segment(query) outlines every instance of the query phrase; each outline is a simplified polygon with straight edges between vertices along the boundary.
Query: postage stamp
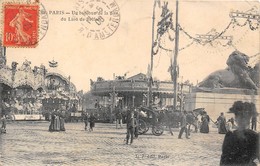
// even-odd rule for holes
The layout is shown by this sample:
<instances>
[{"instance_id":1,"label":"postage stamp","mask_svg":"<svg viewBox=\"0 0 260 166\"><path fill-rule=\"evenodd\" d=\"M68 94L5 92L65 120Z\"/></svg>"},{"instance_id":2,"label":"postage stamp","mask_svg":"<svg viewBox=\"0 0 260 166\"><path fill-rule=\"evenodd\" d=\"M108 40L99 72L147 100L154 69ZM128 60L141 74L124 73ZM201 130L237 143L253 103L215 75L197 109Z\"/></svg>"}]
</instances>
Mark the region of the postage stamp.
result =
<instances>
[{"instance_id":1,"label":"postage stamp","mask_svg":"<svg viewBox=\"0 0 260 166\"><path fill-rule=\"evenodd\" d=\"M87 1L79 0L77 4L76 5L76 10L73 14L77 16L79 15L84 16L80 18L82 23L80 24L82 25L79 31L84 36L85 36L90 39L99 40L103 40L113 35L119 26L120 20L120 13L118 4L113 0L89 0Z\"/></svg>"},{"instance_id":2,"label":"postage stamp","mask_svg":"<svg viewBox=\"0 0 260 166\"><path fill-rule=\"evenodd\" d=\"M4 14L3 25L3 45L7 47L36 47L38 42L38 33L39 5L37 4L32 5L24 4L4 4L3 9Z\"/></svg>"}]
</instances>

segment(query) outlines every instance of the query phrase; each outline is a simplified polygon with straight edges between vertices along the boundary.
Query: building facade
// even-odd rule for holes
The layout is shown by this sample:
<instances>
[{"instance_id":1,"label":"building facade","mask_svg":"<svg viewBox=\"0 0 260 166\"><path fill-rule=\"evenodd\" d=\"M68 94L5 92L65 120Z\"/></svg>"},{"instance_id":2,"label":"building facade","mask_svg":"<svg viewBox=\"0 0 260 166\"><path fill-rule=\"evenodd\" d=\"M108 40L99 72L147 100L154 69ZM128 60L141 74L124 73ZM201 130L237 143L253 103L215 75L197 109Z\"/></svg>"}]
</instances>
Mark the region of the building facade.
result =
<instances>
[{"instance_id":1,"label":"building facade","mask_svg":"<svg viewBox=\"0 0 260 166\"><path fill-rule=\"evenodd\" d=\"M98 101L99 105L106 107L113 107L118 106L121 108L126 108L126 107L130 108L134 107L147 106L148 83L146 75L142 73L138 74L128 78L122 77L121 76L117 77L113 80L103 80L102 78L98 78L97 81L91 81L91 93L96 96L100 96L100 101ZM153 105L158 108L161 108L169 105L173 105L173 82L169 81L161 81L155 80L157 81L153 81L152 88L152 97ZM190 89L190 85L185 85L182 92L189 93ZM180 93L180 85L179 88Z\"/></svg>"}]
</instances>

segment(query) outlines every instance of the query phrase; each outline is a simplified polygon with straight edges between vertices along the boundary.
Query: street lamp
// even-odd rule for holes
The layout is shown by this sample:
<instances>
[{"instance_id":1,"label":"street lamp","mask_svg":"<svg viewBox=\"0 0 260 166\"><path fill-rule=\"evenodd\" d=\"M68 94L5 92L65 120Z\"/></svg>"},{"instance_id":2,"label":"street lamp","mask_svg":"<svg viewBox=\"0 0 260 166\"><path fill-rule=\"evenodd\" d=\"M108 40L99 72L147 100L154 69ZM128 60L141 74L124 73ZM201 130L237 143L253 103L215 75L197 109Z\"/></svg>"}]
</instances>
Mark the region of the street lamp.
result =
<instances>
[{"instance_id":1,"label":"street lamp","mask_svg":"<svg viewBox=\"0 0 260 166\"><path fill-rule=\"evenodd\" d=\"M132 105L134 109L135 104L134 101L135 103L135 96L132 96L133 100L133 104L132 102L133 105Z\"/></svg>"},{"instance_id":2,"label":"street lamp","mask_svg":"<svg viewBox=\"0 0 260 166\"><path fill-rule=\"evenodd\" d=\"M107 100L109 101L110 113L110 123L114 122L113 121L112 117L113 107L113 99L111 100L112 99ZM110 97L113 97L112 93L111 95L110 93Z\"/></svg>"}]
</instances>

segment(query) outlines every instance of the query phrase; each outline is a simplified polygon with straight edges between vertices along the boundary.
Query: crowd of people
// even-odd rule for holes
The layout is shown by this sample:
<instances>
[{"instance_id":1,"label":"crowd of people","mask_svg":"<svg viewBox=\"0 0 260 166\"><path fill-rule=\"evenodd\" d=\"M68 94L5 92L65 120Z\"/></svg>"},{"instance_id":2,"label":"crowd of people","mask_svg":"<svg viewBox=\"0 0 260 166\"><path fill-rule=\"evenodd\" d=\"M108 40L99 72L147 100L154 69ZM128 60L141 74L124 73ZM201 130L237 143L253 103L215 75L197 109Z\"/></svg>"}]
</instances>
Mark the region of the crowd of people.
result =
<instances>
[{"instance_id":1,"label":"crowd of people","mask_svg":"<svg viewBox=\"0 0 260 166\"><path fill-rule=\"evenodd\" d=\"M209 133L209 124L211 120L216 126L217 124L219 134L225 134L225 135L222 147L222 153L220 159L220 166L231 165L256 165L255 163L256 159L260 160L260 152L259 148L260 143L259 138L259 133L256 132L257 120L258 113L257 113L255 104L253 103L238 101L236 101L230 109L228 113L234 113L234 119L233 117L227 120L223 112L221 112L216 122L213 122L205 110L201 112L201 118L200 133ZM132 109L128 109L126 115L126 119L124 120L126 123L126 135L125 144L132 144L135 138L138 138L138 125L137 112ZM58 110L54 110L51 115L49 130L50 132L59 131L65 131L65 112ZM190 133L188 127L189 124L187 120L188 115L187 111L182 111L180 119L180 128L178 136L178 139L181 139L184 132L187 139L190 139ZM85 125L84 128L87 131L92 132L95 126L95 122L97 119L92 112L90 115L87 112L83 116L83 120ZM0 128L0 133L6 133L6 115L1 115L0 120L1 130ZM122 113L117 112L116 117L116 128L122 128L122 124L123 118Z\"/></svg>"},{"instance_id":2,"label":"crowd of people","mask_svg":"<svg viewBox=\"0 0 260 166\"><path fill-rule=\"evenodd\" d=\"M256 132L257 120L258 113L257 113L255 104L247 102L238 101L233 104L233 106L229 109L229 113L234 113L234 119L233 117L228 120L227 121L222 111L220 115L215 123L217 125L219 134L225 134L225 135L222 147L222 153L220 159L220 166L228 166L232 165L237 166L237 165L250 166L255 166L257 162L260 163L260 135ZM206 112L202 112L201 116L201 120L200 133L209 133L209 126L210 118ZM188 140L190 134L188 129L187 131L187 124L186 117L188 112L184 111L182 116L180 129L178 137L180 139L185 130L185 135Z\"/></svg>"},{"instance_id":3,"label":"crowd of people","mask_svg":"<svg viewBox=\"0 0 260 166\"><path fill-rule=\"evenodd\" d=\"M218 133L221 134L225 134L225 135L222 147L222 153L220 159L220 166L231 165L256 165L255 163L256 159L260 160L259 139L259 135L256 131L258 113L257 113L255 104L247 102L238 101L233 104L233 106L229 109L229 113L234 113L234 119L233 117L227 120L223 112L221 112L216 122L213 122L205 110L201 112L201 118L200 133L209 133L209 127L210 119L218 128ZM132 144L135 138L138 138L138 127L137 113L132 109L128 109L126 115L126 119L124 120L126 123L126 135L125 144ZM49 130L50 132L59 131L65 131L65 112L58 110L54 110L51 115ZM190 139L190 130L188 129L187 112L183 111L180 118L180 128L178 136L178 139L181 139L184 132L187 139ZM83 116L83 120L85 125L84 128L87 131L92 132L95 126L95 122L97 119L92 112L90 115L87 112ZM1 114L0 122L1 128L0 133L6 133L6 116ZM123 117L121 112L117 112L116 117L116 128L122 128Z\"/></svg>"},{"instance_id":4,"label":"crowd of people","mask_svg":"<svg viewBox=\"0 0 260 166\"><path fill-rule=\"evenodd\" d=\"M227 120L226 119L223 112L220 113L220 115L215 122L211 119L205 110L200 113L201 117L200 122L199 120L200 125L194 127L199 127L200 134L201 133L209 133L209 125L211 120L218 129L218 133L221 134L226 134L235 130L239 128L238 124L237 125L234 123L239 123L233 118L233 117ZM126 122L126 130L127 128L126 137L126 144L132 144L134 139L138 137L138 127L137 116L136 116L134 111L132 110L133 111L128 110L125 122ZM186 111L181 112L179 127L180 127L178 138L181 139L183 134L184 133L185 133L185 137L190 140L190 132L189 127L190 125L187 119L189 113ZM122 128L122 122L123 116L122 118L122 113L118 112L115 114L116 120L116 128ZM252 130L256 131L257 115L259 114L255 114L250 118L251 126L251 130ZM171 130L171 134L173 135L172 132ZM253 103L250 104L253 105Z\"/></svg>"}]
</instances>

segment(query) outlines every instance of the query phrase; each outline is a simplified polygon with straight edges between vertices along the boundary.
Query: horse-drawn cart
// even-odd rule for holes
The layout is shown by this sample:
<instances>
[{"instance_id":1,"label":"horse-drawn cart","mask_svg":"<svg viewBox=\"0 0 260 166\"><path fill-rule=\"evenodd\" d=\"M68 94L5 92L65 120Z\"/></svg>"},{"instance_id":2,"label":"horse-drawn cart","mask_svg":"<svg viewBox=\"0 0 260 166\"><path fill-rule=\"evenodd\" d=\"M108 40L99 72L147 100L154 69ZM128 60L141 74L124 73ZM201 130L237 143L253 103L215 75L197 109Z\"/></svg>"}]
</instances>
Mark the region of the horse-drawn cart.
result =
<instances>
[{"instance_id":1,"label":"horse-drawn cart","mask_svg":"<svg viewBox=\"0 0 260 166\"><path fill-rule=\"evenodd\" d=\"M162 135L164 131L163 125L160 123L158 113L151 109L146 107L141 107L140 109L139 107L138 120L138 132L139 134L143 134L149 131L150 127L152 130L153 135L158 136Z\"/></svg>"},{"instance_id":2,"label":"horse-drawn cart","mask_svg":"<svg viewBox=\"0 0 260 166\"><path fill-rule=\"evenodd\" d=\"M138 111L138 133L140 134L144 134L148 132L150 128L152 129L152 133L157 136L159 136L163 134L165 127L166 129L167 127L172 135L172 131L171 128L177 128L181 127L179 125L181 121L182 115L183 114L179 111L173 111L161 110L159 111L155 110L145 107L141 107ZM200 115L204 112L205 112L204 108L199 108L192 111L189 111L187 115L186 116L188 125L188 129L191 130L191 127L194 127L194 131L197 132L199 128L198 115Z\"/></svg>"}]
</instances>

